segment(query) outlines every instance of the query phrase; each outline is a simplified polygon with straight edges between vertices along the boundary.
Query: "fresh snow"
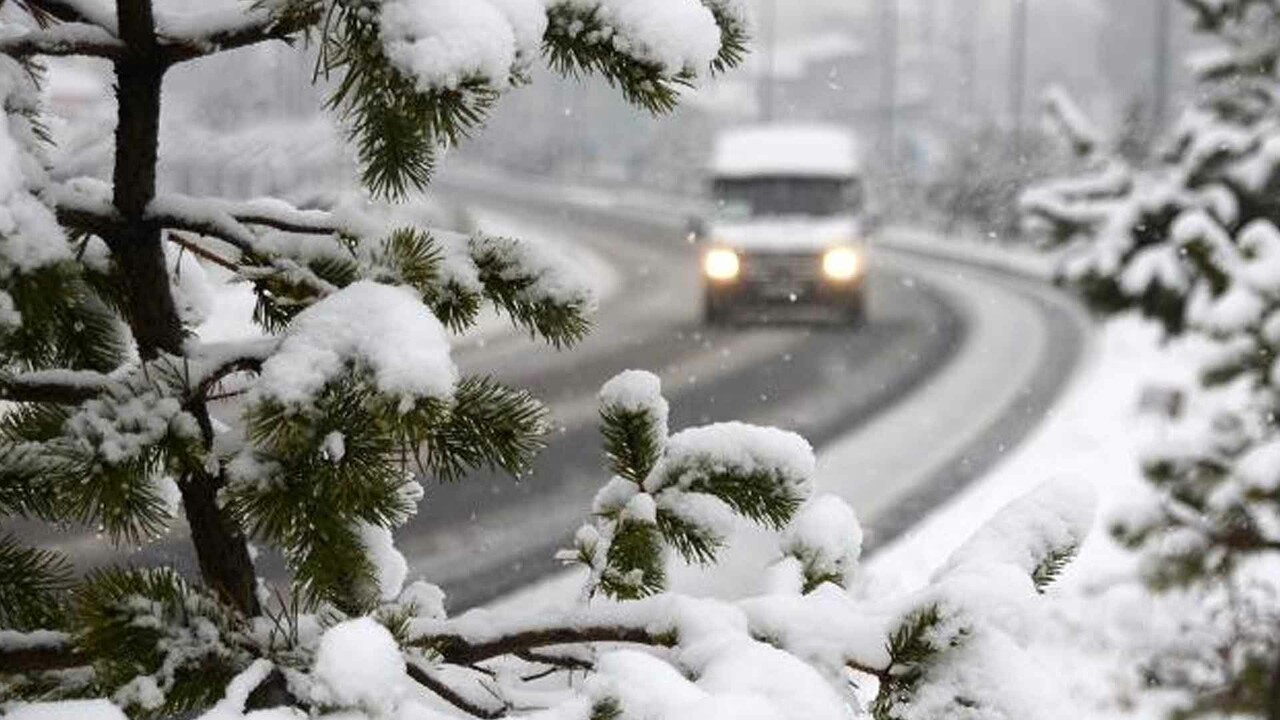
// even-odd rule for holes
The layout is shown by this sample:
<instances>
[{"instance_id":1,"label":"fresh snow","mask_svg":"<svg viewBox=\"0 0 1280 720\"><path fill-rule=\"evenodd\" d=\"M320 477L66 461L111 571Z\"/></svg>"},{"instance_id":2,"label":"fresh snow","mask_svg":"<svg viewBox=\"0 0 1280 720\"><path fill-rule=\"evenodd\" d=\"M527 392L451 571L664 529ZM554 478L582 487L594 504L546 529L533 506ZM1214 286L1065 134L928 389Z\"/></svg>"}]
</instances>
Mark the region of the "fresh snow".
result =
<instances>
[{"instance_id":1,"label":"fresh snow","mask_svg":"<svg viewBox=\"0 0 1280 720\"><path fill-rule=\"evenodd\" d=\"M621 410L631 412L644 412L656 425L660 437L665 437L668 430L669 404L662 395L660 379L654 374L647 371L631 370L620 373L607 382L600 391L599 397L602 407L615 407Z\"/></svg>"},{"instance_id":2,"label":"fresh snow","mask_svg":"<svg viewBox=\"0 0 1280 720\"><path fill-rule=\"evenodd\" d=\"M843 499L833 495L821 495L814 498L802 508L790 526L784 531L781 548L784 553L798 559L813 572L825 576L831 576L851 581L862 550L863 533L855 512Z\"/></svg>"},{"instance_id":3,"label":"fresh snow","mask_svg":"<svg viewBox=\"0 0 1280 720\"><path fill-rule=\"evenodd\" d=\"M605 29L583 38L586 42L606 43L638 60L658 66L667 77L687 70L698 74L709 67L720 51L721 34L708 7L697 0L390 0L382 4L379 25L385 54L396 67L415 80L423 91L457 90L467 81L482 81L499 90L507 86L538 51L549 21L548 11L562 8L580 12L592 12ZM579 23L561 29L574 34L583 34Z\"/></svg>"},{"instance_id":4,"label":"fresh snow","mask_svg":"<svg viewBox=\"0 0 1280 720\"><path fill-rule=\"evenodd\" d=\"M640 60L659 65L671 76L683 70L699 73L708 68L719 53L721 40L720 31L710 10L699 0L550 0L549 5L558 5L581 10L597 9L600 20L607 29L599 40L611 43L614 49L628 54Z\"/></svg>"},{"instance_id":5,"label":"fresh snow","mask_svg":"<svg viewBox=\"0 0 1280 720\"><path fill-rule=\"evenodd\" d=\"M1061 479L1044 483L1028 494L1012 502L955 551L941 571L945 573L968 564L1000 562L1012 565L1028 575L1037 569L1039 559L1054 551L1073 552L1083 545L1093 522L1095 502L1093 487L1087 480Z\"/></svg>"},{"instance_id":6,"label":"fresh snow","mask_svg":"<svg viewBox=\"0 0 1280 720\"><path fill-rule=\"evenodd\" d=\"M380 597L385 601L394 600L401 592L408 573L408 564L403 555L396 549L392 532L388 529L369 524L362 524L359 528L359 536L370 562L373 566Z\"/></svg>"},{"instance_id":7,"label":"fresh snow","mask_svg":"<svg viewBox=\"0 0 1280 720\"><path fill-rule=\"evenodd\" d=\"M500 88L509 81L518 50L516 31L506 15L490 0L390 0L381 5L380 27L386 55L390 61L409 76L415 78L423 91L456 90L465 80L482 79Z\"/></svg>"},{"instance_id":8,"label":"fresh snow","mask_svg":"<svg viewBox=\"0 0 1280 720\"><path fill-rule=\"evenodd\" d=\"M398 644L390 632L374 619L366 617L340 623L327 630L321 638L313 669L316 682L312 695L316 702L362 708L375 716L390 710L405 693L402 681L405 677L406 666Z\"/></svg>"},{"instance_id":9,"label":"fresh snow","mask_svg":"<svg viewBox=\"0 0 1280 720\"><path fill-rule=\"evenodd\" d=\"M261 378L254 390L259 396L293 404L304 404L351 364L370 372L379 390L409 402L425 398L450 399L459 374L451 359L447 331L411 290L360 280L304 310L291 323L278 351L263 364Z\"/></svg>"},{"instance_id":10,"label":"fresh snow","mask_svg":"<svg viewBox=\"0 0 1280 720\"><path fill-rule=\"evenodd\" d=\"M813 449L806 440L794 433L773 428L754 426L736 422L725 422L687 429L673 435L668 440L667 453L646 485L660 483L667 479L675 479L682 490L716 472L731 472L743 474L760 473L775 475L783 482L792 486L803 496L808 494L816 463Z\"/></svg>"},{"instance_id":11,"label":"fresh snow","mask_svg":"<svg viewBox=\"0 0 1280 720\"><path fill-rule=\"evenodd\" d=\"M1136 403L1144 387L1180 384L1194 379L1196 346L1182 341L1176 347L1163 347L1158 329L1135 318L1127 317L1110 322L1101 333L1097 349L1065 397L1031 437L983 479L961 493L904 536L877 552L865 564L867 591L880 594L923 587L937 570L957 562L948 558L978 549L958 550L955 546L1002 506L1050 479L1067 494L1096 491L1099 521L1081 544L1079 555L1047 593L1048 617L1030 626L1029 654L1074 698L1078 712L1100 720L1127 718L1161 720L1166 717L1168 696L1147 686L1138 670L1156 649L1154 638L1176 639L1182 631L1176 618L1195 600L1179 596L1153 597L1138 578L1137 557L1114 543L1106 533L1107 525L1147 499L1150 490L1140 475L1136 458L1153 437L1156 419L1141 416ZM1074 537L1084 525L1080 522L1063 522L1059 538ZM1016 563L1024 563L1020 555L1006 556L998 555Z\"/></svg>"},{"instance_id":12,"label":"fresh snow","mask_svg":"<svg viewBox=\"0 0 1280 720\"><path fill-rule=\"evenodd\" d=\"M58 631L42 630L23 632L12 630L0 630L0 649L12 651L61 646L71 640L70 636L63 632Z\"/></svg>"},{"instance_id":13,"label":"fresh snow","mask_svg":"<svg viewBox=\"0 0 1280 720\"><path fill-rule=\"evenodd\" d=\"M43 159L38 153L39 142L29 120L11 110L36 108L38 97L34 81L17 61L7 56L0 56L0 101L9 111L0 122L0 272L28 272L71 258L70 246L50 207L40 196L46 181Z\"/></svg>"},{"instance_id":14,"label":"fresh snow","mask_svg":"<svg viewBox=\"0 0 1280 720\"><path fill-rule=\"evenodd\" d=\"M179 316L185 325L197 326L209 319L214 311L217 298L216 290L204 267L192 253L171 243L163 244L170 280L170 285Z\"/></svg>"},{"instance_id":15,"label":"fresh snow","mask_svg":"<svg viewBox=\"0 0 1280 720\"><path fill-rule=\"evenodd\" d=\"M105 700L77 700L47 703L19 704L8 709L4 716L6 720L126 720L125 714L114 705Z\"/></svg>"}]
</instances>

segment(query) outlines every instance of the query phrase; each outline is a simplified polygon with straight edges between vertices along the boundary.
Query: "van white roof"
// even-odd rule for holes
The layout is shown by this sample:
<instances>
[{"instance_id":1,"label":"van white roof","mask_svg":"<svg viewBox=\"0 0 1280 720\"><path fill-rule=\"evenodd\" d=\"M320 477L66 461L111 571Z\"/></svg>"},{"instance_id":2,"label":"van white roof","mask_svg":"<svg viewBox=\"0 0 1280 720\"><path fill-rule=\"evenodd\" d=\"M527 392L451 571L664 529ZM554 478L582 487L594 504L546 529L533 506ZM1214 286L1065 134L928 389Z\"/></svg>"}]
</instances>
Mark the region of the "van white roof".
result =
<instances>
[{"instance_id":1,"label":"van white roof","mask_svg":"<svg viewBox=\"0 0 1280 720\"><path fill-rule=\"evenodd\" d=\"M857 175L860 169L856 143L852 132L838 126L828 125L760 125L739 128L723 132L718 139L710 171L718 178L762 176L846 177Z\"/></svg>"}]
</instances>

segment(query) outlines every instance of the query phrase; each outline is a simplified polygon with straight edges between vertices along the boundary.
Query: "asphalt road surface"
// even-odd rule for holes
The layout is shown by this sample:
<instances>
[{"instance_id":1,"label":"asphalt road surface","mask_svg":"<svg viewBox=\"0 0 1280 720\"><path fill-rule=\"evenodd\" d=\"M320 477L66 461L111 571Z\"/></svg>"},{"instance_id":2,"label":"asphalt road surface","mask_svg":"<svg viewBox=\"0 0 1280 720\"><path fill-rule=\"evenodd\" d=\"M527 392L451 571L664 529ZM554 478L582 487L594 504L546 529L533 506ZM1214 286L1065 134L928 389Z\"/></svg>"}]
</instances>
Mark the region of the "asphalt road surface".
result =
<instances>
[{"instance_id":1,"label":"asphalt road surface","mask_svg":"<svg viewBox=\"0 0 1280 720\"><path fill-rule=\"evenodd\" d=\"M1022 437L1049 408L1076 366L1086 329L1074 307L1039 284L1004 274L882 248L874 250L869 278L870 318L860 327L779 322L710 329L702 325L696 249L685 240L678 214L570 203L549 194L500 183L469 183L456 194L473 205L497 208L516 225L544 235L558 233L598 254L620 271L620 285L598 311L595 333L580 346L558 353L516 335L459 350L458 361L464 372L485 373L533 391L549 403L559 426L531 475L520 479L482 474L452 485L429 487L421 514L396 536L414 571L445 587L454 611L491 600L556 571L553 555L583 520L596 490L607 480L597 426L595 392L618 371L638 367L659 373L672 408L672 429L732 419L778 426L801 433L821 452L861 429L872 429L898 405L911 398L913 419L865 453L849 446L855 467L834 469L841 477L824 484L846 495L863 517L871 547L891 538L987 468ZM960 410L932 403L929 382L966 363L987 373L949 378L954 388L936 388L937 402L972 405L952 423L929 422ZM858 472L873 467L879 456L884 472ZM974 378L991 387L971 387Z\"/></svg>"},{"instance_id":2,"label":"asphalt road surface","mask_svg":"<svg viewBox=\"0 0 1280 720\"><path fill-rule=\"evenodd\" d=\"M873 251L869 280L869 317L861 327L780 322L709 329L702 325L696 249L685 240L679 215L661 208L609 207L573 201L547 188L512 182L466 181L443 186L442 193L472 206L492 209L518 226L586 248L617 270L618 285L595 315L596 330L579 346L558 352L516 332L489 332L459 345L454 355L464 373L487 374L533 392L550 405L557 426L532 473L523 478L481 473L448 486L429 482L420 514L397 534L397 543L411 563L411 573L443 586L454 612L503 596L557 570L553 556L585 518L595 491L608 479L600 444L595 394L603 382L624 369L643 368L659 373L672 406L672 429L730 419L773 425L800 432L820 451L822 485L845 496L860 511L871 547L893 537L987 468L1035 426L1070 378L1088 332L1075 307L1038 283L956 262L882 248ZM62 548L83 568L108 558L101 542L87 533L54 534L47 528L26 527L23 534ZM132 562L164 560L190 569L192 564L179 529L171 538L132 552ZM281 573L278 560L262 559L268 575Z\"/></svg>"}]
</instances>

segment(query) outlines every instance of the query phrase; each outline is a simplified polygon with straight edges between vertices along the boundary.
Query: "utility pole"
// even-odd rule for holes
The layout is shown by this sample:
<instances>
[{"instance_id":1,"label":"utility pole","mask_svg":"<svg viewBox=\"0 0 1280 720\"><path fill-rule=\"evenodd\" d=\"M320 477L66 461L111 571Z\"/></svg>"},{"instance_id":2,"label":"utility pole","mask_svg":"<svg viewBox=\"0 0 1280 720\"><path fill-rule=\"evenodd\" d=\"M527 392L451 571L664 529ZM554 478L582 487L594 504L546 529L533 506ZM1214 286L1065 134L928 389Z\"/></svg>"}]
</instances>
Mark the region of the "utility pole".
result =
<instances>
[{"instance_id":1,"label":"utility pole","mask_svg":"<svg viewBox=\"0 0 1280 720\"><path fill-rule=\"evenodd\" d=\"M981 25L979 17L983 10L982 0L966 0L955 21L957 30L960 34L958 45L960 75L960 94L959 104L961 120L967 124L974 122L977 111L977 93L978 73L977 58L978 32Z\"/></svg>"},{"instance_id":2,"label":"utility pole","mask_svg":"<svg viewBox=\"0 0 1280 720\"><path fill-rule=\"evenodd\" d=\"M764 4L762 10L763 47L764 58L762 76L759 80L760 114L763 122L770 122L774 121L775 105L776 57L777 47L777 0L763 0Z\"/></svg>"},{"instance_id":3,"label":"utility pole","mask_svg":"<svg viewBox=\"0 0 1280 720\"><path fill-rule=\"evenodd\" d=\"M892 177L896 169L897 84L899 31L898 0L880 0L879 6L881 83L880 87L881 133L880 142L885 171L888 176Z\"/></svg>"},{"instance_id":4,"label":"utility pole","mask_svg":"<svg viewBox=\"0 0 1280 720\"><path fill-rule=\"evenodd\" d=\"M1025 131L1025 95L1027 80L1027 53L1029 26L1029 0L1013 0L1012 12L1010 58L1010 78L1009 99L1015 156L1020 162L1024 151Z\"/></svg>"},{"instance_id":5,"label":"utility pole","mask_svg":"<svg viewBox=\"0 0 1280 720\"><path fill-rule=\"evenodd\" d=\"M927 100L929 111L928 121L932 124L936 122L939 113L940 77L940 68L938 47L940 43L938 20L939 7L937 0L923 0L921 23L920 41L924 49L924 66L928 84L928 96Z\"/></svg>"},{"instance_id":6,"label":"utility pole","mask_svg":"<svg viewBox=\"0 0 1280 720\"><path fill-rule=\"evenodd\" d=\"M1157 134L1162 130L1167 120L1170 98L1170 79L1172 28L1171 0L1154 0L1155 8L1155 39L1153 81L1152 133Z\"/></svg>"}]
</instances>

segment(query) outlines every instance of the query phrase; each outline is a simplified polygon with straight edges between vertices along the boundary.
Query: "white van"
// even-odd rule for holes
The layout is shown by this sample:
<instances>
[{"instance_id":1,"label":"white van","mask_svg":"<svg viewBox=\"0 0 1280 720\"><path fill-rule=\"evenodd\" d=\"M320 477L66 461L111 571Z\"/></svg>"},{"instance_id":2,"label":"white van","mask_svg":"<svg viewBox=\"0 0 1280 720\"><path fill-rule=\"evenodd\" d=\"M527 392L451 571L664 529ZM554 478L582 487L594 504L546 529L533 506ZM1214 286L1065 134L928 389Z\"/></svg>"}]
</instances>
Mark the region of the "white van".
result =
<instances>
[{"instance_id":1,"label":"white van","mask_svg":"<svg viewBox=\"0 0 1280 720\"><path fill-rule=\"evenodd\" d=\"M697 235L702 243L701 261L705 290L705 320L711 324L728 320L739 310L782 304L830 308L838 319L856 323L864 317L866 256L863 181L853 133L839 127L768 125L734 129L719 136L710 170L714 215L698 223Z\"/></svg>"}]
</instances>

